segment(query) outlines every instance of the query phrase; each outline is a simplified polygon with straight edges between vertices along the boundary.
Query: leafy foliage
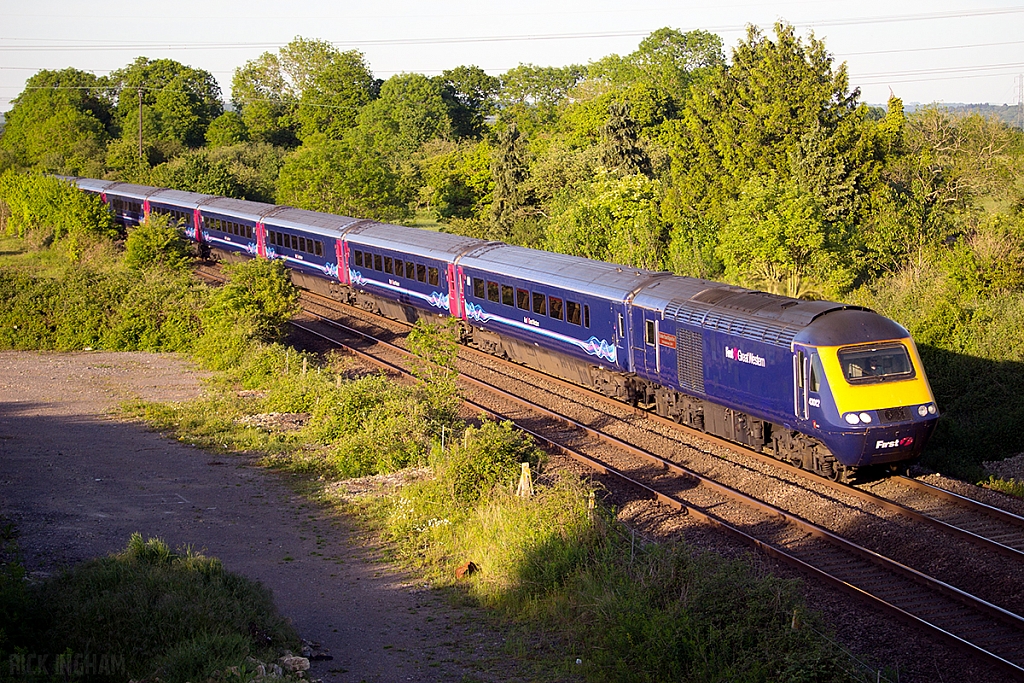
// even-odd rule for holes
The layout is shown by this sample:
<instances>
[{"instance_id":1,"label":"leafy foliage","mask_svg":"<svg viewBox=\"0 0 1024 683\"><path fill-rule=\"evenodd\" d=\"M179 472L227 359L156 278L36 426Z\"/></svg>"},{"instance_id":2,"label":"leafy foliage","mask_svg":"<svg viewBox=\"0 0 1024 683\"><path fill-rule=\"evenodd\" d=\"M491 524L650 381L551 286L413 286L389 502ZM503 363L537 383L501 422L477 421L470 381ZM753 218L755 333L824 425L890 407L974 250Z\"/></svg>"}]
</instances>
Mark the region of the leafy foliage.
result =
<instances>
[{"instance_id":1,"label":"leafy foliage","mask_svg":"<svg viewBox=\"0 0 1024 683\"><path fill-rule=\"evenodd\" d=\"M188 243L184 239L181 226L175 223L166 215L150 214L144 222L129 230L125 245L124 263L129 269L142 270L159 263L173 269L180 269L188 266L191 260Z\"/></svg>"},{"instance_id":2,"label":"leafy foliage","mask_svg":"<svg viewBox=\"0 0 1024 683\"><path fill-rule=\"evenodd\" d=\"M209 307L204 311L204 327L215 329L246 329L259 341L273 341L280 338L289 319L297 312L298 292L291 281L289 272L282 262L262 259L253 259L239 263L226 265L224 269L229 281L212 294Z\"/></svg>"}]
</instances>

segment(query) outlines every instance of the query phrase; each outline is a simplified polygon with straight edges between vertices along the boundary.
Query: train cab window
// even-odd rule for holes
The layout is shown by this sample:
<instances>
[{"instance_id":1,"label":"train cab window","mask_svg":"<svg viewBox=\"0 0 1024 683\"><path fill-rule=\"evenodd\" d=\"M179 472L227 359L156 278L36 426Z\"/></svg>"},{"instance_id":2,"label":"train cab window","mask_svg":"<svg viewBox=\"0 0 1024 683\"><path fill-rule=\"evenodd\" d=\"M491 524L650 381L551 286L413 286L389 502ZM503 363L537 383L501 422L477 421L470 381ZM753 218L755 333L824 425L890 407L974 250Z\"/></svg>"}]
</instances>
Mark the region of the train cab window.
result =
<instances>
[{"instance_id":1,"label":"train cab window","mask_svg":"<svg viewBox=\"0 0 1024 683\"><path fill-rule=\"evenodd\" d=\"M546 297L541 293L534 292L533 295L533 312L538 315L546 315Z\"/></svg>"},{"instance_id":2,"label":"train cab window","mask_svg":"<svg viewBox=\"0 0 1024 683\"><path fill-rule=\"evenodd\" d=\"M377 271L383 271L383 261L382 256L378 254L373 255L374 262L373 269Z\"/></svg>"},{"instance_id":3,"label":"train cab window","mask_svg":"<svg viewBox=\"0 0 1024 683\"><path fill-rule=\"evenodd\" d=\"M867 345L841 349L837 352L840 363L847 380L852 384L871 383L902 380L914 377L915 372L906 348L901 343L874 346Z\"/></svg>"},{"instance_id":4,"label":"train cab window","mask_svg":"<svg viewBox=\"0 0 1024 683\"><path fill-rule=\"evenodd\" d=\"M619 337L623 339L625 338L625 323L623 315L619 313L618 318L618 329Z\"/></svg>"},{"instance_id":5,"label":"train cab window","mask_svg":"<svg viewBox=\"0 0 1024 683\"><path fill-rule=\"evenodd\" d=\"M566 321L571 324L579 326L581 323L581 311L580 306L578 303L571 301L566 301Z\"/></svg>"},{"instance_id":6,"label":"train cab window","mask_svg":"<svg viewBox=\"0 0 1024 683\"><path fill-rule=\"evenodd\" d=\"M416 267L414 263L406 261L405 264L405 277L413 281L416 277Z\"/></svg>"},{"instance_id":7,"label":"train cab window","mask_svg":"<svg viewBox=\"0 0 1024 683\"><path fill-rule=\"evenodd\" d=\"M426 281L426 267L421 264L416 264L416 279L418 282L425 283Z\"/></svg>"},{"instance_id":8,"label":"train cab window","mask_svg":"<svg viewBox=\"0 0 1024 683\"><path fill-rule=\"evenodd\" d=\"M820 392L820 380L824 375L820 359L817 353L811 352L811 359L810 391L816 392Z\"/></svg>"},{"instance_id":9,"label":"train cab window","mask_svg":"<svg viewBox=\"0 0 1024 683\"><path fill-rule=\"evenodd\" d=\"M583 309L583 321L584 327L589 329L591 325L590 310L589 305L584 304Z\"/></svg>"},{"instance_id":10,"label":"train cab window","mask_svg":"<svg viewBox=\"0 0 1024 683\"><path fill-rule=\"evenodd\" d=\"M645 320L645 344L653 346L655 342L655 321L651 320Z\"/></svg>"},{"instance_id":11,"label":"train cab window","mask_svg":"<svg viewBox=\"0 0 1024 683\"><path fill-rule=\"evenodd\" d=\"M393 261L392 257L384 257L383 262L384 260L384 272L390 274L394 274Z\"/></svg>"},{"instance_id":12,"label":"train cab window","mask_svg":"<svg viewBox=\"0 0 1024 683\"><path fill-rule=\"evenodd\" d=\"M562 320L563 318L563 302L560 298L549 296L548 300L549 306L549 316L555 319Z\"/></svg>"},{"instance_id":13,"label":"train cab window","mask_svg":"<svg viewBox=\"0 0 1024 683\"><path fill-rule=\"evenodd\" d=\"M480 278L472 278L473 292L473 297L484 300L486 292L486 281Z\"/></svg>"},{"instance_id":14,"label":"train cab window","mask_svg":"<svg viewBox=\"0 0 1024 683\"><path fill-rule=\"evenodd\" d=\"M439 273L438 268L434 267L428 267L428 281L430 285L437 286L439 285Z\"/></svg>"},{"instance_id":15,"label":"train cab window","mask_svg":"<svg viewBox=\"0 0 1024 683\"><path fill-rule=\"evenodd\" d=\"M322 257L324 253L323 248L323 242L318 240L314 242L315 252L316 256Z\"/></svg>"},{"instance_id":16,"label":"train cab window","mask_svg":"<svg viewBox=\"0 0 1024 683\"><path fill-rule=\"evenodd\" d=\"M500 287L498 283L488 282L487 285L487 297L489 301L494 302L500 302Z\"/></svg>"},{"instance_id":17,"label":"train cab window","mask_svg":"<svg viewBox=\"0 0 1024 683\"><path fill-rule=\"evenodd\" d=\"M353 250L353 258L354 264L358 267L363 267L363 255L361 251L357 250Z\"/></svg>"},{"instance_id":18,"label":"train cab window","mask_svg":"<svg viewBox=\"0 0 1024 683\"><path fill-rule=\"evenodd\" d=\"M515 304L514 287L506 285L501 285L501 303L507 306L514 306Z\"/></svg>"},{"instance_id":19,"label":"train cab window","mask_svg":"<svg viewBox=\"0 0 1024 683\"><path fill-rule=\"evenodd\" d=\"M517 308L524 310L529 310L529 291L521 289L516 289L516 302Z\"/></svg>"}]
</instances>

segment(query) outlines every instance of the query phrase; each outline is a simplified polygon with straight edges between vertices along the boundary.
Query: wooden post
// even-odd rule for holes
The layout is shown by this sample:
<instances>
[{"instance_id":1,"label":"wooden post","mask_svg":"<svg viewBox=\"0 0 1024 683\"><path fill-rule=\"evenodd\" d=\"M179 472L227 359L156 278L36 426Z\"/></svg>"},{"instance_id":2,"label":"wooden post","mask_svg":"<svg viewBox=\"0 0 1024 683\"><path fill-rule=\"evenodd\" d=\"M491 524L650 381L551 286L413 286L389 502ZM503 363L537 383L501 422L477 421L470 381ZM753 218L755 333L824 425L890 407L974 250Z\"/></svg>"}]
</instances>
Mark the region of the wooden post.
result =
<instances>
[{"instance_id":1,"label":"wooden post","mask_svg":"<svg viewBox=\"0 0 1024 683\"><path fill-rule=\"evenodd\" d=\"M521 474L517 491L517 495L521 497L531 497L534 493L530 468L528 461L521 463Z\"/></svg>"}]
</instances>

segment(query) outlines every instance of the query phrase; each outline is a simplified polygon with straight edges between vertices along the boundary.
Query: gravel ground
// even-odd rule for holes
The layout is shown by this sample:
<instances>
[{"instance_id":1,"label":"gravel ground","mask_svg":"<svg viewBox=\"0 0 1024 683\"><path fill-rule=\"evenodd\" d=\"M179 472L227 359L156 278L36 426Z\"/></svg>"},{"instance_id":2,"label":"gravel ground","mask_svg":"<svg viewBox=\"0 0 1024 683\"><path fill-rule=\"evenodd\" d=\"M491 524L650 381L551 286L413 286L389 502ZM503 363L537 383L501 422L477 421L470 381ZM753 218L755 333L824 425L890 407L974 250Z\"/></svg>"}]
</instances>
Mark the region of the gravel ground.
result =
<instances>
[{"instance_id":1,"label":"gravel ground","mask_svg":"<svg viewBox=\"0 0 1024 683\"><path fill-rule=\"evenodd\" d=\"M77 562L121 550L133 531L162 538L174 547L189 544L221 559L227 569L260 581L273 591L278 608L294 623L303 638L320 644L334 659L313 662L311 674L326 681L496 681L525 680L499 632L488 626L480 612L451 606L452 602L381 561L379 550L355 533L342 518L324 511L295 494L279 476L253 466L245 457L212 454L173 442L138 425L110 419L109 412L122 400L182 401L199 395L202 376L177 358L165 355L97 353L49 354L0 352L0 515L17 526L28 570L43 577Z\"/></svg>"}]
</instances>

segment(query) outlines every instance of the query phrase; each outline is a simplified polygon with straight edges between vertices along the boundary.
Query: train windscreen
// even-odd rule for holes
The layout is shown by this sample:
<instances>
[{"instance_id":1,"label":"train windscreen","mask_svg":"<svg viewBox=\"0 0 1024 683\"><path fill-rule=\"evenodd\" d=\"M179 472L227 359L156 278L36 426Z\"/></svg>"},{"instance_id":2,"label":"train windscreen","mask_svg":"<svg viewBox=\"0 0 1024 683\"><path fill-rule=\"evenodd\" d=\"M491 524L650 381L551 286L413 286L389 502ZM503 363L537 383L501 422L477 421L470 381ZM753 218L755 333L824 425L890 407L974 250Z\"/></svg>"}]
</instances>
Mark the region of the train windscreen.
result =
<instances>
[{"instance_id":1,"label":"train windscreen","mask_svg":"<svg viewBox=\"0 0 1024 683\"><path fill-rule=\"evenodd\" d=\"M838 350L839 360L846 378L850 383L859 384L902 380L914 377L914 368L906 348L902 343L850 347Z\"/></svg>"}]
</instances>

